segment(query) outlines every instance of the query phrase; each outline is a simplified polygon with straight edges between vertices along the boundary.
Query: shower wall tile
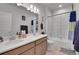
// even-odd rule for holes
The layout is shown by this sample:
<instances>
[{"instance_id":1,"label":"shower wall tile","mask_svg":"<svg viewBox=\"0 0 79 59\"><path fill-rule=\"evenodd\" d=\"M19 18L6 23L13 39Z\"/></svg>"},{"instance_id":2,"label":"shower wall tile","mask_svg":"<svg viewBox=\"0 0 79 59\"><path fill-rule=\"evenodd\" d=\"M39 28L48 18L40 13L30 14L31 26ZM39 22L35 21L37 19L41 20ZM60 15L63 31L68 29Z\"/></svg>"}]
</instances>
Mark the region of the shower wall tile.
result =
<instances>
[{"instance_id":1,"label":"shower wall tile","mask_svg":"<svg viewBox=\"0 0 79 59\"><path fill-rule=\"evenodd\" d=\"M71 40L73 40L74 36L74 31L69 31L68 39Z\"/></svg>"},{"instance_id":2,"label":"shower wall tile","mask_svg":"<svg viewBox=\"0 0 79 59\"><path fill-rule=\"evenodd\" d=\"M76 23L77 22L70 22L69 25L69 29L68 38L69 40L73 40L74 36L74 31Z\"/></svg>"}]
</instances>

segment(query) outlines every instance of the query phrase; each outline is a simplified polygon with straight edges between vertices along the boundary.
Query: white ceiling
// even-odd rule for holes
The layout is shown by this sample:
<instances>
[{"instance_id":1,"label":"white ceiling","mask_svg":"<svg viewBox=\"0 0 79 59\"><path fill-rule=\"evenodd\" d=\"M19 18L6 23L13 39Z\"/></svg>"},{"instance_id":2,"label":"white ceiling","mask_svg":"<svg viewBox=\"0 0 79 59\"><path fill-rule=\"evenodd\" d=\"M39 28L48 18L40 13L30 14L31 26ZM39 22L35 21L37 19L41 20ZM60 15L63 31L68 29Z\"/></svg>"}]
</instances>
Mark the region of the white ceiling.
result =
<instances>
[{"instance_id":1,"label":"white ceiling","mask_svg":"<svg viewBox=\"0 0 79 59\"><path fill-rule=\"evenodd\" d=\"M63 6L60 8L71 7L72 7L72 3L40 3L39 4L47 7L51 9L52 10L56 9L60 9L58 6L61 4Z\"/></svg>"}]
</instances>

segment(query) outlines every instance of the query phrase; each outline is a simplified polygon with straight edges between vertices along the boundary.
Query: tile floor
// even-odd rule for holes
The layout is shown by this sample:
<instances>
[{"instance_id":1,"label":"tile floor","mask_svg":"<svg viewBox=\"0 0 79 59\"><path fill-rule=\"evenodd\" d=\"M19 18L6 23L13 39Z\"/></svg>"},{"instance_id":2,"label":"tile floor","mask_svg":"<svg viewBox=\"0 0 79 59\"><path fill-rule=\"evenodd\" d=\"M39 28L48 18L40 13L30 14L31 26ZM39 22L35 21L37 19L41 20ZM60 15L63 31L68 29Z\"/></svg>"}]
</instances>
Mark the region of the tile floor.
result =
<instances>
[{"instance_id":1,"label":"tile floor","mask_svg":"<svg viewBox=\"0 0 79 59\"><path fill-rule=\"evenodd\" d=\"M64 48L62 48L56 43L51 43L47 45L49 46L48 47L46 55L75 55L75 52L73 50L69 50Z\"/></svg>"}]
</instances>

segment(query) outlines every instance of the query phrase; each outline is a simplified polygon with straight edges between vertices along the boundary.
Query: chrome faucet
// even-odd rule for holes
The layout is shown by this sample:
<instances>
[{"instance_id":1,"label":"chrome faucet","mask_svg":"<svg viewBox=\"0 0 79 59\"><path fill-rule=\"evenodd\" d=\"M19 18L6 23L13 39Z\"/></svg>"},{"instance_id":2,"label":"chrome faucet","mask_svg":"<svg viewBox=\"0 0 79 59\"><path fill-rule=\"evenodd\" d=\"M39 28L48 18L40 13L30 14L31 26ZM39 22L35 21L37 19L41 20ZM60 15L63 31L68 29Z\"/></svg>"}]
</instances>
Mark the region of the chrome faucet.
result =
<instances>
[{"instance_id":1,"label":"chrome faucet","mask_svg":"<svg viewBox=\"0 0 79 59\"><path fill-rule=\"evenodd\" d=\"M0 42L3 42L3 37L0 36Z\"/></svg>"}]
</instances>

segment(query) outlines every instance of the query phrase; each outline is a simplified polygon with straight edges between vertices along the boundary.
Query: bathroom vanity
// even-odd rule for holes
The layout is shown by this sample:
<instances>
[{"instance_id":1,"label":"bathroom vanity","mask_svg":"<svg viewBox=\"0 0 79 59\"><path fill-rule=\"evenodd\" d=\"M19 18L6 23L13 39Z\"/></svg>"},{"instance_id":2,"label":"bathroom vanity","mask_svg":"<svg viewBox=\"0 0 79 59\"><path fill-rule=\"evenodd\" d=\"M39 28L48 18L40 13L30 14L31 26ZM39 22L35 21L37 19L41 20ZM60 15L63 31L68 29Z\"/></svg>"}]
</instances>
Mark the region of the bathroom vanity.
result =
<instances>
[{"instance_id":1,"label":"bathroom vanity","mask_svg":"<svg viewBox=\"0 0 79 59\"><path fill-rule=\"evenodd\" d=\"M0 54L3 55L42 55L46 54L47 46L47 35L37 35L35 36L29 36L26 38L17 38L14 40L10 42L8 42L4 44L0 45Z\"/></svg>"}]
</instances>

